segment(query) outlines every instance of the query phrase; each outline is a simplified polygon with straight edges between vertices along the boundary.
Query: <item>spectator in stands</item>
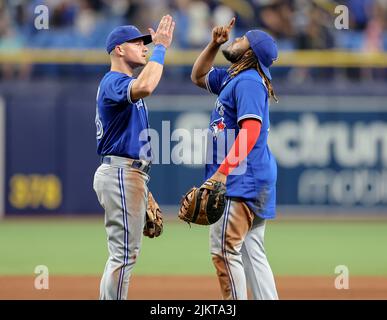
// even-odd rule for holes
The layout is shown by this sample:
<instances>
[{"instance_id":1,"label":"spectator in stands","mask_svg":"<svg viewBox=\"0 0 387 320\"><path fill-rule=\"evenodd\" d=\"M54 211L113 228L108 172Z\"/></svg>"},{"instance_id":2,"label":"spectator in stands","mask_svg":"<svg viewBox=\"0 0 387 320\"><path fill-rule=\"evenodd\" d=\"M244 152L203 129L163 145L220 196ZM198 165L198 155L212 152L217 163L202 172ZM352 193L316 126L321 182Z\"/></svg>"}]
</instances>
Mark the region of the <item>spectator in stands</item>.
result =
<instances>
[{"instance_id":1,"label":"spectator in stands","mask_svg":"<svg viewBox=\"0 0 387 320\"><path fill-rule=\"evenodd\" d=\"M208 5L205 1L199 0L194 0L189 3L187 8L188 24L189 28L186 32L190 47L195 48L202 48L208 41L208 36L211 30L210 19L211 18L210 9Z\"/></svg>"},{"instance_id":2,"label":"spectator in stands","mask_svg":"<svg viewBox=\"0 0 387 320\"><path fill-rule=\"evenodd\" d=\"M0 2L0 52L5 51L7 52L20 49L24 47L24 40L16 27L7 6L6 6L4 2ZM4 79L18 78L20 79L24 78L28 78L31 68L28 64L19 64L5 63L0 66L1 76Z\"/></svg>"},{"instance_id":3,"label":"spectator in stands","mask_svg":"<svg viewBox=\"0 0 387 320\"><path fill-rule=\"evenodd\" d=\"M380 52L384 50L384 38L383 33L387 27L387 2L378 0L374 2L370 10L369 19L366 26L365 31L365 40L363 50L369 52Z\"/></svg>"},{"instance_id":4,"label":"spectator in stands","mask_svg":"<svg viewBox=\"0 0 387 320\"><path fill-rule=\"evenodd\" d=\"M294 36L294 31L292 21L293 17L293 13L290 1L280 0L272 0L263 5L260 6L259 14L264 27L277 39L290 38Z\"/></svg>"},{"instance_id":5,"label":"spectator in stands","mask_svg":"<svg viewBox=\"0 0 387 320\"><path fill-rule=\"evenodd\" d=\"M370 8L371 8L374 2L374 0L346 0L341 3L345 5L349 8L350 14L351 30L363 31L366 27L369 21Z\"/></svg>"},{"instance_id":6,"label":"spectator in stands","mask_svg":"<svg viewBox=\"0 0 387 320\"><path fill-rule=\"evenodd\" d=\"M385 34L387 27L387 1L379 0L374 2L371 8L369 14L369 18L365 30L365 38L362 50L365 52L372 53L378 53L382 52L387 44L387 37ZM378 79L386 79L387 70L383 69L379 69L375 70L369 69L362 69L362 78L367 80Z\"/></svg>"},{"instance_id":7,"label":"spectator in stands","mask_svg":"<svg viewBox=\"0 0 387 320\"><path fill-rule=\"evenodd\" d=\"M88 0L80 0L79 2L78 11L74 22L76 30L76 33L82 36L86 37L90 37L95 28L98 21L98 17L96 9L92 4L92 1Z\"/></svg>"},{"instance_id":8,"label":"spectator in stands","mask_svg":"<svg viewBox=\"0 0 387 320\"><path fill-rule=\"evenodd\" d=\"M237 16L237 23L234 30L235 34L241 34L252 26L266 30L274 35L280 50L312 49L316 50L337 48L347 50L380 52L387 49L387 0L381 0L23 0L13 1L0 1L0 50L19 49L25 47L58 49L63 48L103 48L107 31L118 25L127 24L134 24L145 30L156 23L158 18L163 12L172 11L178 26L174 46L181 49L200 49L208 40L208 36L213 25L221 25L233 16ZM345 31L334 29L334 8L340 4L347 5L350 11L350 29ZM35 7L40 4L47 5L50 13L49 23L50 29L45 31L34 29ZM19 70L14 66L1 66L3 76L11 77L17 73L21 75L26 68ZM292 79L303 81L310 75L308 70L299 68L297 76L292 75Z\"/></svg>"}]
</instances>

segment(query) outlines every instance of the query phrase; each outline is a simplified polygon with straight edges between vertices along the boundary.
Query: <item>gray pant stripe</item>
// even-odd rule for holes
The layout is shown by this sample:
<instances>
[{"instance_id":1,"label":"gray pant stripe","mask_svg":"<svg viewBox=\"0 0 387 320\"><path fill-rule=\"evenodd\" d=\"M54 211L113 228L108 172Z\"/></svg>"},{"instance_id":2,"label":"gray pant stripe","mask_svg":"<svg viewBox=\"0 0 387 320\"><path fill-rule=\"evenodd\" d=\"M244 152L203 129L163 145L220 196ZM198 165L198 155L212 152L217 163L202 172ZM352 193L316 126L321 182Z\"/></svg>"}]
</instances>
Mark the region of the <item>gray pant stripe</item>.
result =
<instances>
[{"instance_id":1,"label":"gray pant stripe","mask_svg":"<svg viewBox=\"0 0 387 320\"><path fill-rule=\"evenodd\" d=\"M120 300L121 298L123 284L123 280L125 269L125 267L128 262L128 231L127 214L126 203L124 186L123 181L123 169L119 167L118 171L118 175L120 191L122 207L123 212L124 234L124 264L121 268L120 273L118 286L117 291L117 299Z\"/></svg>"}]
</instances>

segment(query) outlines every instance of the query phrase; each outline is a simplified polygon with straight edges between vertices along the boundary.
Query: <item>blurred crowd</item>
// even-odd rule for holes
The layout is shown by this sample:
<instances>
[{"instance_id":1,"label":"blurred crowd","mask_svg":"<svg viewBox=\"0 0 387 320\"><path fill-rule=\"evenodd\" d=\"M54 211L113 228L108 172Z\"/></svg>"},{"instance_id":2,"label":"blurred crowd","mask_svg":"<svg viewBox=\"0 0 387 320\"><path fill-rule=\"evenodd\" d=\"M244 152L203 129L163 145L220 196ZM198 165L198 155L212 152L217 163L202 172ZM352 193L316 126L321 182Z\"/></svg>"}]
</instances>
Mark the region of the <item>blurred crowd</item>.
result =
<instances>
[{"instance_id":1,"label":"blurred crowd","mask_svg":"<svg viewBox=\"0 0 387 320\"><path fill-rule=\"evenodd\" d=\"M171 13L177 21L176 35L174 45L179 48L195 48L204 46L209 39L211 29L216 25L226 24L234 15L238 18L234 32L237 36L252 28L263 28L271 32L277 39L281 49L308 49L343 48L361 50L369 46L374 50L387 50L387 0L342 0L338 2L330 0L44 0L0 0L0 49L18 48L24 46L57 48L96 48L103 47L106 36L114 26L122 24L135 24L146 33L149 26L155 28L161 16L166 13ZM349 31L335 30L334 20L336 16L334 10L338 4L345 4L349 9ZM49 30L36 30L34 22L38 14L33 11L39 4L45 4L49 10Z\"/></svg>"},{"instance_id":2,"label":"blurred crowd","mask_svg":"<svg viewBox=\"0 0 387 320\"><path fill-rule=\"evenodd\" d=\"M135 24L145 33L149 27L156 28L159 20L164 13L171 13L177 22L173 47L180 49L201 48L210 40L212 27L225 24L234 16L237 18L233 36L238 36L253 28L265 29L274 35L281 50L312 49L328 49L335 48L360 51L387 51L387 0L342 0L338 1L328 0L0 0L0 51L29 47L36 48L104 48L106 36L115 26L123 24ZM337 17L335 7L342 4L349 8L349 30L336 30L334 21ZM49 14L49 30L38 30L34 23L38 15L35 11L36 7L42 4L47 5Z\"/></svg>"}]
</instances>

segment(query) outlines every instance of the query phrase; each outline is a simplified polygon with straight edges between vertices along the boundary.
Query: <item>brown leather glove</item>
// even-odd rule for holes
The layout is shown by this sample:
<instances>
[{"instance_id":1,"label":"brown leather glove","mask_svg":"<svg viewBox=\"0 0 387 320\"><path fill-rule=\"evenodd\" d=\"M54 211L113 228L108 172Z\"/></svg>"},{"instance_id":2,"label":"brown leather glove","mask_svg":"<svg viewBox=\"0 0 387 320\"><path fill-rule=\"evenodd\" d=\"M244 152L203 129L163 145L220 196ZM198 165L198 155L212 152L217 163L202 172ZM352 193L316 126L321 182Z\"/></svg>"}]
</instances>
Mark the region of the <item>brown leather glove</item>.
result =
<instances>
[{"instance_id":1,"label":"brown leather glove","mask_svg":"<svg viewBox=\"0 0 387 320\"><path fill-rule=\"evenodd\" d=\"M163 230L163 219L161 210L158 204L155 200L151 192L149 190L148 199L148 204L146 214L145 223L143 231L143 235L152 238L160 236Z\"/></svg>"},{"instance_id":2,"label":"brown leather glove","mask_svg":"<svg viewBox=\"0 0 387 320\"><path fill-rule=\"evenodd\" d=\"M221 182L209 179L199 188L195 187L191 188L184 196L181 202L181 206L179 212L178 217L184 221L202 225L209 225L218 221L223 214L225 206L225 198L226 186Z\"/></svg>"}]
</instances>

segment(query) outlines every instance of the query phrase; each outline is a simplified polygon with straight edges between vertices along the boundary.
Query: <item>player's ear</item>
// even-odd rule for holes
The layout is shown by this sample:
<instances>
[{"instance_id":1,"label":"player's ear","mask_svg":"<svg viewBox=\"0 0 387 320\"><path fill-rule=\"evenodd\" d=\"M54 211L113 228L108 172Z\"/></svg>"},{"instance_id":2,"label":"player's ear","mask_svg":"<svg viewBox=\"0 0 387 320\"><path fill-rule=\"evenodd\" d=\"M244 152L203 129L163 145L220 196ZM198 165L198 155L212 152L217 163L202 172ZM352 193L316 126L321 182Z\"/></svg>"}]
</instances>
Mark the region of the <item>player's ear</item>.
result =
<instances>
[{"instance_id":1,"label":"player's ear","mask_svg":"<svg viewBox=\"0 0 387 320\"><path fill-rule=\"evenodd\" d=\"M123 56L124 54L124 49L121 45L117 45L114 50L117 56Z\"/></svg>"},{"instance_id":2,"label":"player's ear","mask_svg":"<svg viewBox=\"0 0 387 320\"><path fill-rule=\"evenodd\" d=\"M249 47L250 48L246 48L248 49L244 52L243 57L247 58L248 57L252 56L253 54L253 52L251 48Z\"/></svg>"}]
</instances>

